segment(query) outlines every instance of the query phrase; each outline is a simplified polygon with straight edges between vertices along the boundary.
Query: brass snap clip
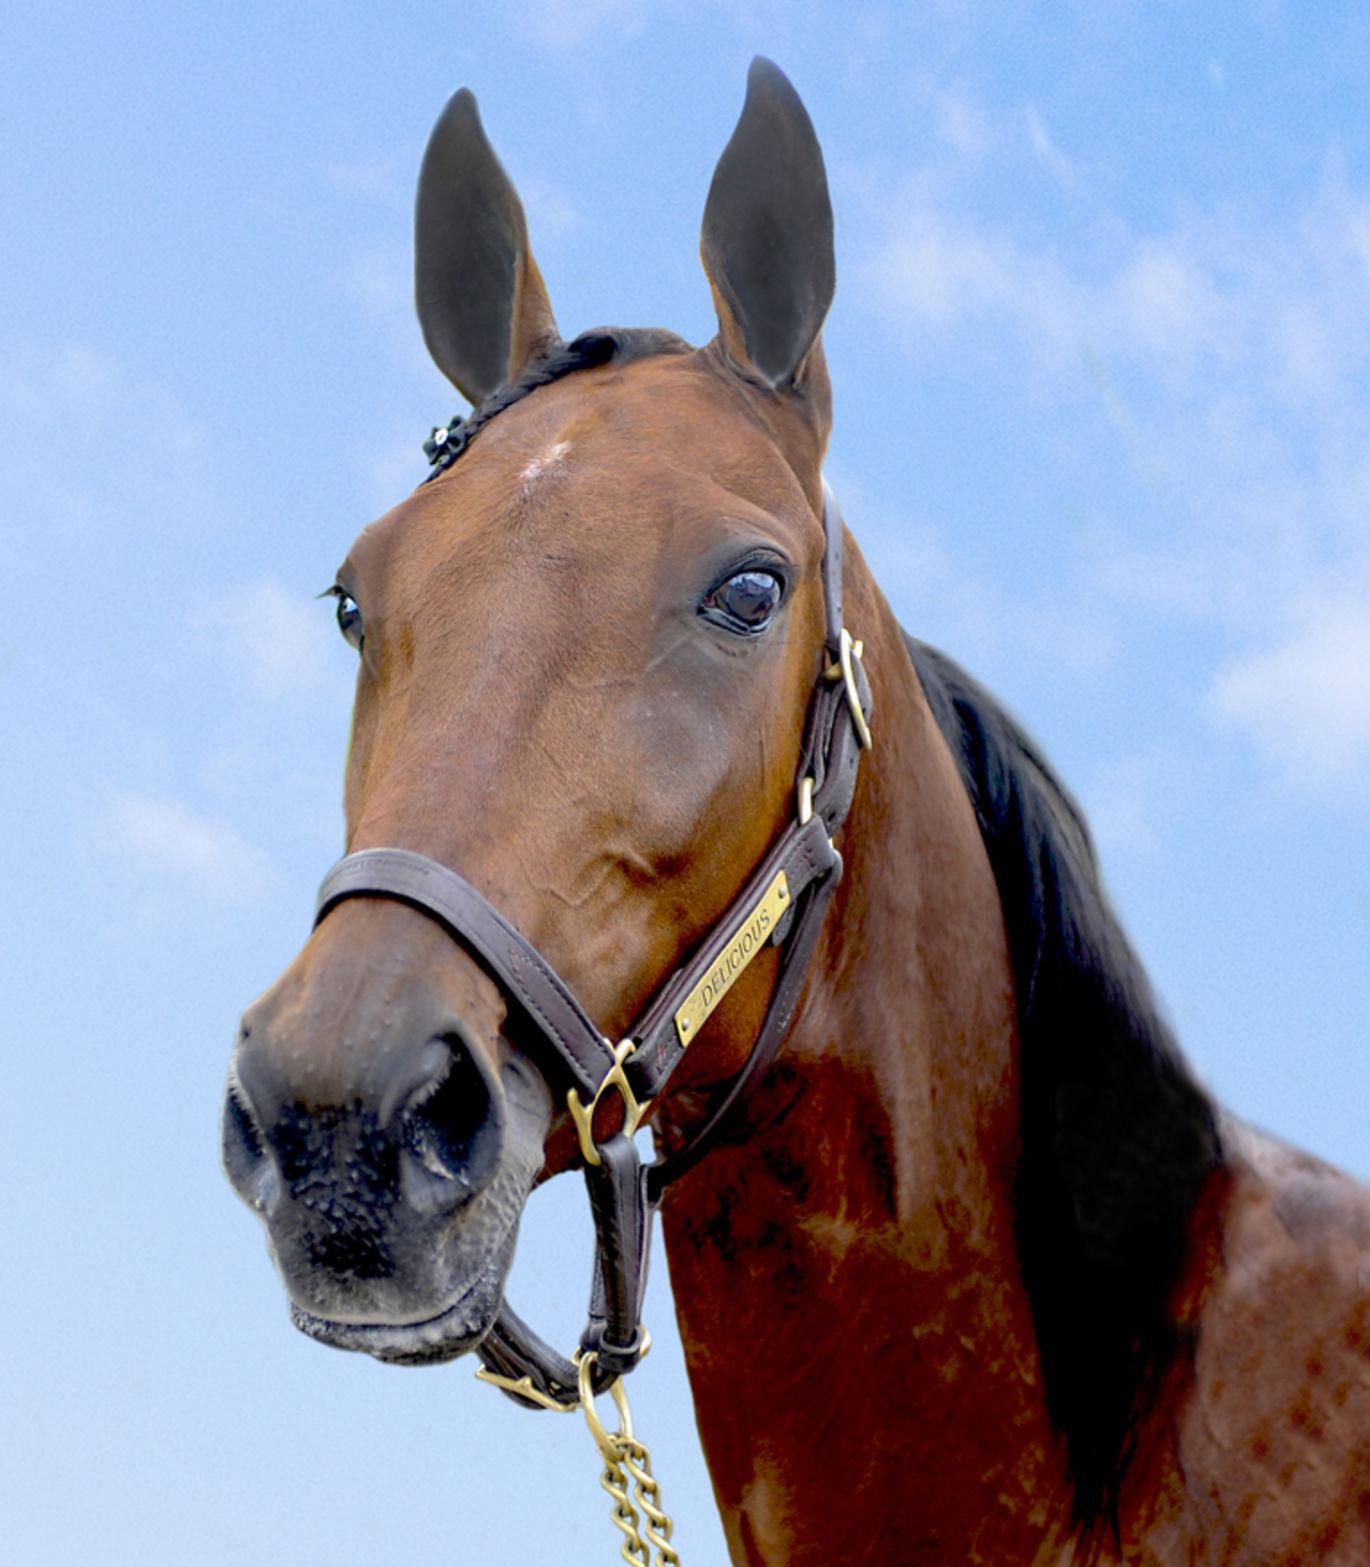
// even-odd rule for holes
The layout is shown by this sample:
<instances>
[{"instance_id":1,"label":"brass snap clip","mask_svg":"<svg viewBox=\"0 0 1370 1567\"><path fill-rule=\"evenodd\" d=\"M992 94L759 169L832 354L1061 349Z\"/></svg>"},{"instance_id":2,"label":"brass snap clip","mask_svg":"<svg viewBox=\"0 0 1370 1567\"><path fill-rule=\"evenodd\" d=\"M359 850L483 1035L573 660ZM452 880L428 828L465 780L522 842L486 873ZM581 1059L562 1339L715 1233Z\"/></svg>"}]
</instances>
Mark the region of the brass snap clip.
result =
<instances>
[{"instance_id":1,"label":"brass snap clip","mask_svg":"<svg viewBox=\"0 0 1370 1567\"><path fill-rule=\"evenodd\" d=\"M620 1443L625 1440L632 1441L634 1436L631 1415L622 1378L618 1378L605 1390L613 1402L619 1417L619 1431L610 1433L597 1415L591 1375L596 1354L592 1351L577 1357L579 1405L594 1441L607 1462L616 1463L620 1456Z\"/></svg>"},{"instance_id":2,"label":"brass snap clip","mask_svg":"<svg viewBox=\"0 0 1370 1567\"><path fill-rule=\"evenodd\" d=\"M605 1466L599 1483L613 1503L612 1520L623 1536L620 1554L623 1561L643 1567L680 1567L680 1557L671 1543L674 1522L661 1506L660 1487L652 1472L651 1454L645 1443L635 1436L627 1398L621 1377L606 1389L619 1418L619 1430L610 1432L595 1411L591 1373L595 1356L591 1350L578 1359L580 1407Z\"/></svg>"}]
</instances>

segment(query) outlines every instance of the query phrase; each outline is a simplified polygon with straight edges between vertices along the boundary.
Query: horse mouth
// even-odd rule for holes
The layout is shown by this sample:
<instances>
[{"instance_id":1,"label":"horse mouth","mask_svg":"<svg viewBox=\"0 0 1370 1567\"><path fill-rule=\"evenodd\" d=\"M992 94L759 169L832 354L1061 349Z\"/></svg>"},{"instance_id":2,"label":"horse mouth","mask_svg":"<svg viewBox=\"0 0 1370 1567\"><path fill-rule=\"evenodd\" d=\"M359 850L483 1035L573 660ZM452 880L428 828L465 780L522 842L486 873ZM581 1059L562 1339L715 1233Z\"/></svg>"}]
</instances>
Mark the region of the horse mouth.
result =
<instances>
[{"instance_id":1,"label":"horse mouth","mask_svg":"<svg viewBox=\"0 0 1370 1567\"><path fill-rule=\"evenodd\" d=\"M366 1353L387 1364L418 1366L452 1361L476 1347L492 1327L501 1301L501 1279L482 1275L473 1280L452 1303L435 1316L413 1322L356 1324L318 1316L290 1302L291 1323L304 1334L329 1347Z\"/></svg>"}]
</instances>

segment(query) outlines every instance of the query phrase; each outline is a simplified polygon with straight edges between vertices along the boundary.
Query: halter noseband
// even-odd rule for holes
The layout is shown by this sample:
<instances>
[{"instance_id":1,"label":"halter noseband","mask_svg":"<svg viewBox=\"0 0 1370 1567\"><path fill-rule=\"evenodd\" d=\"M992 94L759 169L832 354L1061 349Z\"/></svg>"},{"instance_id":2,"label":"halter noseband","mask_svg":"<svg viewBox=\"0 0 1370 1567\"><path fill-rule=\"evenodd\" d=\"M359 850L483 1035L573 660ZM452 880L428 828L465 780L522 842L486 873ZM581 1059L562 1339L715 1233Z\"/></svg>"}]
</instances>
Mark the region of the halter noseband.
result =
<instances>
[{"instance_id":1,"label":"halter noseband","mask_svg":"<svg viewBox=\"0 0 1370 1567\"><path fill-rule=\"evenodd\" d=\"M843 861L831 840L851 809L861 751L870 746L870 690L861 662L861 645L846 631L842 615L842 519L825 483L823 584L826 610L824 659L809 704L796 790L796 814L689 961L664 983L628 1035L616 1047L600 1033L565 982L514 926L459 874L427 856L404 849L372 848L347 855L328 873L319 891L315 926L340 903L353 897L380 897L402 902L429 916L481 961L539 1033L567 1079L566 1096L579 1139L596 1233L596 1253L589 1316L577 1359L593 1354L591 1385L598 1394L635 1367L650 1342L642 1321L651 1222L665 1188L703 1158L734 1109L766 1073L793 1019L828 900L840 879ZM748 1060L707 1120L676 1151L643 1166L632 1136L653 1098L663 1091L709 1014L767 943L782 950L779 973L767 1012ZM505 1302L478 1351L484 1367L477 1374L528 1407L573 1408L580 1402L578 1366L549 1347ZM623 1101L623 1127L600 1143L593 1134L594 1110L611 1089ZM437 478L465 449L443 429L426 445Z\"/></svg>"}]
</instances>

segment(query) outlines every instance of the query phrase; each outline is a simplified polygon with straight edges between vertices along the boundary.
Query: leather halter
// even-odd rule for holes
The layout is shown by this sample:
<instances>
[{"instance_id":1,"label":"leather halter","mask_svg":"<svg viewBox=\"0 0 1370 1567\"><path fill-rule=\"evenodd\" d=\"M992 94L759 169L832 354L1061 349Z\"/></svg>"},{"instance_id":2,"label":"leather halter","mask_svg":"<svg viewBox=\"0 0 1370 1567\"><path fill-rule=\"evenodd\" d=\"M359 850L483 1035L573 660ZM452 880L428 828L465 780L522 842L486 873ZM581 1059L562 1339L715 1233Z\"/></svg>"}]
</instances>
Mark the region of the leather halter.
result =
<instances>
[{"instance_id":1,"label":"leather halter","mask_svg":"<svg viewBox=\"0 0 1370 1567\"><path fill-rule=\"evenodd\" d=\"M395 848L370 848L347 855L330 870L319 891L315 925L349 897L382 897L405 903L432 918L487 968L541 1036L562 1075L580 1141L596 1234L596 1254L588 1322L581 1339L581 1355L594 1354L592 1384L597 1394L635 1367L650 1342L641 1322L651 1223L665 1187L695 1165L715 1142L737 1106L764 1076L791 1024L828 901L841 877L842 860L832 840L851 808L861 751L870 746L870 693L860 654L842 621L842 518L827 484L823 485L825 648L809 707L798 775L796 814L692 957L664 983L626 1038L616 1047L602 1035L557 972L503 915L455 871L422 854ZM772 998L749 1059L706 1121L675 1151L642 1166L632 1135L652 1099L664 1090L708 1013L764 944L783 950ZM528 1407L574 1408L579 1401L577 1365L550 1348L505 1302L479 1349L483 1377ZM611 1088L623 1098L623 1126L601 1142L592 1131L595 1108ZM458 456L435 439L429 458L443 470Z\"/></svg>"}]
</instances>

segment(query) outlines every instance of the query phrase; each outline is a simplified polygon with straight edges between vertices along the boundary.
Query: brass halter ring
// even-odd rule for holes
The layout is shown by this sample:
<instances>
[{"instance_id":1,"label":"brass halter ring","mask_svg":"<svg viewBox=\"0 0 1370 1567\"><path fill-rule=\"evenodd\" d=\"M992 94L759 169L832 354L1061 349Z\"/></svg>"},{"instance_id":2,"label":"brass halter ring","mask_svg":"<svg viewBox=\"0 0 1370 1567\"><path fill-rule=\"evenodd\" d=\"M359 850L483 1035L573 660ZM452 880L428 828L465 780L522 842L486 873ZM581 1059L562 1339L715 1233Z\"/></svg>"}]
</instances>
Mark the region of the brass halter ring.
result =
<instances>
[{"instance_id":1,"label":"brass halter ring","mask_svg":"<svg viewBox=\"0 0 1370 1567\"><path fill-rule=\"evenodd\" d=\"M603 1163L594 1142L592 1127L595 1110L607 1090L611 1088L617 1089L624 1103L623 1131L629 1138L633 1136L650 1106L650 1099L639 1102L626 1077L623 1067L627 1057L636 1049L636 1042L629 1037L613 1048L614 1063L604 1077L588 1107L582 1102L577 1088L570 1089L567 1096L568 1106L575 1125L582 1155L587 1165L598 1166Z\"/></svg>"}]
</instances>

